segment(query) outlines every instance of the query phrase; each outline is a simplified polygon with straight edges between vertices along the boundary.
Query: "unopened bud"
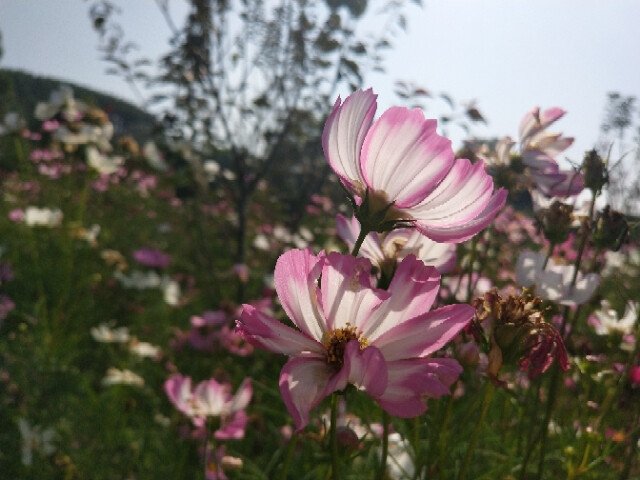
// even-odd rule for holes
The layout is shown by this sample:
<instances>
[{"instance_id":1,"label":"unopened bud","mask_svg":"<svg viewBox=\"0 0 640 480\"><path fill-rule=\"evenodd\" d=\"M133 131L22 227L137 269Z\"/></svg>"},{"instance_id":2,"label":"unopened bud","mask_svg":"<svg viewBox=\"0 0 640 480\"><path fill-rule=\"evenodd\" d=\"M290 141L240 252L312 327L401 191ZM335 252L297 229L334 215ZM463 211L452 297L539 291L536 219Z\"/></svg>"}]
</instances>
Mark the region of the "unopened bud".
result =
<instances>
[{"instance_id":1,"label":"unopened bud","mask_svg":"<svg viewBox=\"0 0 640 480\"><path fill-rule=\"evenodd\" d=\"M538 221L541 229L545 237L550 243L555 245L563 243L568 239L572 218L573 207L558 201L554 201L552 205L547 209L543 210L538 216Z\"/></svg>"},{"instance_id":2,"label":"unopened bud","mask_svg":"<svg viewBox=\"0 0 640 480\"><path fill-rule=\"evenodd\" d=\"M620 212L613 210L607 205L598 218L595 225L595 230L593 234L593 244L599 248L608 248L616 252L624 242L628 239L629 233L629 227L625 215Z\"/></svg>"},{"instance_id":3,"label":"unopened bud","mask_svg":"<svg viewBox=\"0 0 640 480\"><path fill-rule=\"evenodd\" d=\"M603 186L607 184L609 179L606 166L603 160L594 149L586 153L582 166L584 174L584 183L585 187L591 189L594 193L602 190Z\"/></svg>"},{"instance_id":4,"label":"unopened bud","mask_svg":"<svg viewBox=\"0 0 640 480\"><path fill-rule=\"evenodd\" d=\"M336 431L336 435L338 446L345 449L346 453L352 453L359 449L360 441L356 433L350 428L346 426L337 426Z\"/></svg>"}]
</instances>

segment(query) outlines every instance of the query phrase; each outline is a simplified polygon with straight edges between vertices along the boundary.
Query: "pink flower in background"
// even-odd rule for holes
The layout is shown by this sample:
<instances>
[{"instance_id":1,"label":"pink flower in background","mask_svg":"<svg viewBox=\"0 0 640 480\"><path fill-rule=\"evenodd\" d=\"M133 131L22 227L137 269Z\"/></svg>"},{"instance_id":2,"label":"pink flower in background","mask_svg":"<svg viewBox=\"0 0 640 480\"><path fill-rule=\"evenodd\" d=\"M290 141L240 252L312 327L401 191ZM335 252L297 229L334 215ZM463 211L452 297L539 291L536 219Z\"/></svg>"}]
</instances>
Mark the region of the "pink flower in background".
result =
<instances>
[{"instance_id":1,"label":"pink flower in background","mask_svg":"<svg viewBox=\"0 0 640 480\"><path fill-rule=\"evenodd\" d=\"M171 261L171 257L160 250L148 248L143 248L133 252L133 257L136 261L142 265L150 267L161 268L165 268L169 265Z\"/></svg>"},{"instance_id":2,"label":"pink flower in background","mask_svg":"<svg viewBox=\"0 0 640 480\"><path fill-rule=\"evenodd\" d=\"M451 271L456 263L456 245L452 243L438 243L423 235L416 229L401 228L382 234L373 231L367 235L359 251L359 256L367 258L374 264L382 268L384 264L390 261L394 264L408 255L413 254L427 265L433 266L442 274ZM360 227L357 218L353 217L349 220L338 213L336 217L337 233L348 246L352 250L360 232Z\"/></svg>"},{"instance_id":3,"label":"pink flower in background","mask_svg":"<svg viewBox=\"0 0 640 480\"><path fill-rule=\"evenodd\" d=\"M342 103L339 97L325 125L323 135L323 147L326 159L343 184L361 205L366 199L373 214L382 212L392 203L384 218L384 222L401 220L410 221L421 233L438 242L461 242L475 235L489 224L506 201L507 191L503 189L494 192L493 180L485 171L483 162L472 164L468 159L455 159L450 141L436 133L437 120L426 120L421 110L396 107L390 108L373 124L378 97L370 90L357 90Z\"/></svg>"},{"instance_id":4,"label":"pink flower in background","mask_svg":"<svg viewBox=\"0 0 640 480\"><path fill-rule=\"evenodd\" d=\"M164 389L170 400L179 411L190 417L194 424L199 427L203 425L207 417L221 417L222 424L219 435L225 438L241 438L244 433L244 426L246 422L246 416L242 412L252 398L252 387L249 379L245 379L239 388L235 396L231 396L231 386L226 383L219 383L214 379L203 381L192 388L191 378L176 374L165 381Z\"/></svg>"},{"instance_id":5,"label":"pink flower in background","mask_svg":"<svg viewBox=\"0 0 640 480\"><path fill-rule=\"evenodd\" d=\"M459 332L472 318L474 311L470 305L452 305L430 311L439 289L440 277L435 268L426 266L413 255L406 257L399 265L388 290L375 289L370 284L371 263L366 259L335 253L315 255L309 249L288 251L279 257L274 275L277 294L286 313L299 329L292 328L249 305L244 305L237 329L249 343L272 352L288 355L290 359L282 369L279 382L281 394L298 430L304 429L309 420L309 413L323 398L352 384L372 397L380 406L393 415L404 417L416 416L426 411L425 398L448 394L451 386L463 369L451 358L429 358Z\"/></svg>"},{"instance_id":6,"label":"pink flower in background","mask_svg":"<svg viewBox=\"0 0 640 480\"><path fill-rule=\"evenodd\" d=\"M537 186L545 195L562 197L576 195L584 189L584 185L582 175L575 171L569 171L561 170L555 158L572 144L574 139L570 137L564 137L560 134L546 132L548 127L567 113L558 107L553 107L543 111L538 107L534 107L521 120L519 131L522 156L524 164L529 167L530 174Z\"/></svg>"}]
</instances>

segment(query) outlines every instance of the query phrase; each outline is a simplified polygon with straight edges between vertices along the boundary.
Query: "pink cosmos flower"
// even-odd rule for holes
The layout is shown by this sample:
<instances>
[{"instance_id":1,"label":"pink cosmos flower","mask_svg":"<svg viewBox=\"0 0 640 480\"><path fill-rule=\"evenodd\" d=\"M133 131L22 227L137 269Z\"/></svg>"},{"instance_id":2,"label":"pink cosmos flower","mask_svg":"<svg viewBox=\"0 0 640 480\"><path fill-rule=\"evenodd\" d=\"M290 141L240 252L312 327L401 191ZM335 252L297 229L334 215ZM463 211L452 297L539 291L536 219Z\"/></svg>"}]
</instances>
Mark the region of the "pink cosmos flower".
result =
<instances>
[{"instance_id":1,"label":"pink cosmos flower","mask_svg":"<svg viewBox=\"0 0 640 480\"><path fill-rule=\"evenodd\" d=\"M574 140L572 137L564 137L560 134L546 132L546 129L566 113L562 108L554 107L541 111L539 107L535 107L522 118L519 129L520 142L523 161L529 168L531 176L540 190L546 195L553 196L571 196L576 195L584 189L583 178L577 171L561 171L555 158L572 144Z\"/></svg>"},{"instance_id":2,"label":"pink cosmos flower","mask_svg":"<svg viewBox=\"0 0 640 480\"><path fill-rule=\"evenodd\" d=\"M367 259L334 253L315 255L307 249L289 251L280 256L275 267L274 279L277 293L284 310L298 329L290 327L249 305L244 305L237 329L250 344L291 357L281 372L279 383L283 399L300 432L308 423L310 410L316 407L323 398L352 384L369 395L388 413L401 417L413 417L426 411L424 399L449 393L448 388L463 370L457 362L449 358L429 358L459 332L472 318L474 311L470 305L452 305L430 311L439 289L440 276L435 268L427 266L413 255L407 256L399 265L387 291L373 288L370 283L371 264Z\"/></svg>"},{"instance_id":3,"label":"pink cosmos flower","mask_svg":"<svg viewBox=\"0 0 640 480\"><path fill-rule=\"evenodd\" d=\"M367 258L374 264L382 268L389 261L394 263L412 253L427 265L433 266L442 274L450 272L456 264L456 246L452 243L438 243L423 235L416 229L401 228L380 234L376 232L372 232L367 235L359 251L359 256ZM347 245L352 250L360 232L360 226L356 217L352 217L350 220L339 214L336 217L337 233Z\"/></svg>"},{"instance_id":4,"label":"pink cosmos flower","mask_svg":"<svg viewBox=\"0 0 640 480\"><path fill-rule=\"evenodd\" d=\"M241 428L243 434L247 416L240 413L248 404L252 395L252 387L249 379L245 379L239 388L235 396L231 396L231 386L226 383L218 383L214 378L198 383L194 389L191 384L191 378L176 374L165 381L164 389L170 400L177 409L192 419L194 425L199 427L203 425L207 417L222 417L221 433L216 432L216 436L221 434L223 438L242 438L237 429ZM244 417L244 423L240 422ZM236 418L239 413L240 417Z\"/></svg>"},{"instance_id":5,"label":"pink cosmos flower","mask_svg":"<svg viewBox=\"0 0 640 480\"><path fill-rule=\"evenodd\" d=\"M135 260L142 265L159 268L165 268L169 265L171 261L171 257L167 254L157 249L145 248L134 251L132 255Z\"/></svg>"},{"instance_id":6,"label":"pink cosmos flower","mask_svg":"<svg viewBox=\"0 0 640 480\"><path fill-rule=\"evenodd\" d=\"M383 215L382 223L400 221L410 222L424 235L438 242L461 242L472 237L488 225L506 202L507 191L503 189L494 192L493 180L485 171L483 162L472 164L468 159L455 159L450 141L436 133L437 120L425 119L421 110L396 107L390 108L373 124L373 120L377 106L377 96L370 90L358 90L345 99L344 104L339 97L325 125L323 135L323 149L328 162L359 206L366 202L372 214Z\"/></svg>"}]
</instances>

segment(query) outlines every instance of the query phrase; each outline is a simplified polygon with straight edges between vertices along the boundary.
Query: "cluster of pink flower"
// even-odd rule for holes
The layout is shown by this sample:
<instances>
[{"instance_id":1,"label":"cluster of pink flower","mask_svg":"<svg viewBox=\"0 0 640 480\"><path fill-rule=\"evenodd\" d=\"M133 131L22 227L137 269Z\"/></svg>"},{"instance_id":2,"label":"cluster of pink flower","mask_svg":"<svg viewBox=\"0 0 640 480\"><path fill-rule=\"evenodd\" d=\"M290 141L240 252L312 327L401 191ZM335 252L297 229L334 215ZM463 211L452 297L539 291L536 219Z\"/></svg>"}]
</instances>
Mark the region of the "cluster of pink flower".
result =
<instances>
[{"instance_id":1,"label":"cluster of pink flower","mask_svg":"<svg viewBox=\"0 0 640 480\"><path fill-rule=\"evenodd\" d=\"M389 413L402 417L413 417L426 411L425 398L445 395L463 369L453 358L431 358L469 323L475 311L470 305L450 305L432 310L440 285L440 271L447 271L455 261L455 245L472 237L488 225L505 203L507 194L505 189L494 190L492 178L486 173L483 164L455 158L450 141L436 133L436 121L425 119L421 111L402 108L390 108L374 123L377 96L368 90L354 92L343 103L338 99L325 125L322 143L326 158L348 192L355 210L353 220L338 216L338 232L360 258L337 253L314 253L309 249L288 251L279 258L274 273L276 292L287 315L299 330L291 328L250 305L244 305L238 331L250 344L290 357L280 375L280 391L299 431L309 422L309 413L324 397L353 385L370 396ZM377 288L372 285L372 261L379 273Z\"/></svg>"}]
</instances>

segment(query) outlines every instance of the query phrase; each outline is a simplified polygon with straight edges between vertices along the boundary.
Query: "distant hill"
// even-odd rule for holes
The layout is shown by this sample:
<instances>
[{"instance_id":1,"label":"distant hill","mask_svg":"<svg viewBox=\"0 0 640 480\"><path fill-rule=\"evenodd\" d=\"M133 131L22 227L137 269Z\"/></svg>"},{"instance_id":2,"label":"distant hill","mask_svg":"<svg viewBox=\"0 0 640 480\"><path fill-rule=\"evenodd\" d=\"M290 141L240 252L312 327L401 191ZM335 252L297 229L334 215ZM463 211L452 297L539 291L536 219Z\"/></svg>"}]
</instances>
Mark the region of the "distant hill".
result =
<instances>
[{"instance_id":1,"label":"distant hill","mask_svg":"<svg viewBox=\"0 0 640 480\"><path fill-rule=\"evenodd\" d=\"M75 98L100 108L107 112L111 121L114 125L116 137L126 134L132 136L141 143L150 137L156 121L154 117L135 106L109 95L93 90L82 87L71 82L36 76L22 71L0 69L0 117L11 110L19 113L28 121L32 121L36 103L49 100L50 93L61 85L68 85L73 89Z\"/></svg>"}]
</instances>

